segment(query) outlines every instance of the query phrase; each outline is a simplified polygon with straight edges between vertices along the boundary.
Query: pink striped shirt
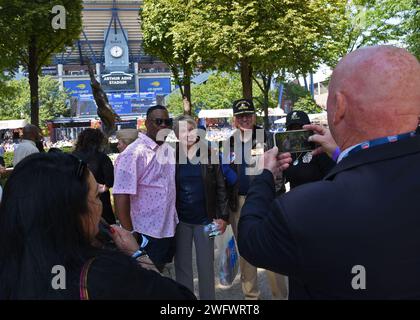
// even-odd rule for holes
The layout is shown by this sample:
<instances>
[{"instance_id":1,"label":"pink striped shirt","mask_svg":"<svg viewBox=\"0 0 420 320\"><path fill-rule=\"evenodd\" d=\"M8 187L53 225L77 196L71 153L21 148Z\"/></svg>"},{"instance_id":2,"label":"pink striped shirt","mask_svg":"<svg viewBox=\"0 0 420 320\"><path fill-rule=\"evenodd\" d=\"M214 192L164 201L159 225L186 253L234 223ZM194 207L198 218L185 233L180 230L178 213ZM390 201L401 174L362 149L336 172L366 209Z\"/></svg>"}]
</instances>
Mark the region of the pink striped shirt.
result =
<instances>
[{"instance_id":1,"label":"pink striped shirt","mask_svg":"<svg viewBox=\"0 0 420 320\"><path fill-rule=\"evenodd\" d=\"M113 190L113 194L130 194L131 217L134 230L140 233L156 238L160 238L173 237L178 220L175 204L176 198L175 173L175 157L174 150L169 144L165 143L160 146L147 136L140 133L139 138L129 145L118 157L115 164L115 180ZM157 160L164 157L166 161L166 163Z\"/></svg>"}]
</instances>

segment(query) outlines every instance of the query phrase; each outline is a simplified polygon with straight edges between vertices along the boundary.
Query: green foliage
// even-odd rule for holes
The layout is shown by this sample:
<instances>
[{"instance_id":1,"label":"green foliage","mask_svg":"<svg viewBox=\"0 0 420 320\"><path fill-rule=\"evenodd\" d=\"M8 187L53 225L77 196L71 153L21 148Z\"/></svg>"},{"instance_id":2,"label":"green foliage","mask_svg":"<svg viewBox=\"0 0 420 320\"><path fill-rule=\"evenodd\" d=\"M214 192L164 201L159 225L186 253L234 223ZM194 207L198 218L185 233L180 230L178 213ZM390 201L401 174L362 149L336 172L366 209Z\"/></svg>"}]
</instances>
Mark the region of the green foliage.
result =
<instances>
[{"instance_id":1,"label":"green foliage","mask_svg":"<svg viewBox=\"0 0 420 320\"><path fill-rule=\"evenodd\" d=\"M409 44L414 42L414 48L419 45L419 22L415 22L415 14L419 9L418 0L348 0L346 7L346 17L340 22L341 28L341 33L339 29L336 37L341 38L337 51L331 52L337 56L331 60L333 67L337 60L348 53L361 47L375 45L391 43L399 43L400 45ZM419 19L417 13L417 21Z\"/></svg>"},{"instance_id":2,"label":"green foliage","mask_svg":"<svg viewBox=\"0 0 420 320\"><path fill-rule=\"evenodd\" d=\"M291 82L289 82L284 84L284 100L290 100L293 104L297 102L300 98L306 97L310 97L310 93L303 87L298 84Z\"/></svg>"},{"instance_id":3,"label":"green foliage","mask_svg":"<svg viewBox=\"0 0 420 320\"><path fill-rule=\"evenodd\" d=\"M310 95L308 96L302 97L298 99L296 103L294 103L293 110L298 110L306 112L307 114L320 113L324 110L319 106L315 102Z\"/></svg>"},{"instance_id":4,"label":"green foliage","mask_svg":"<svg viewBox=\"0 0 420 320\"><path fill-rule=\"evenodd\" d=\"M5 152L4 155L4 159L6 167L7 168L13 167L13 152Z\"/></svg>"},{"instance_id":5,"label":"green foliage","mask_svg":"<svg viewBox=\"0 0 420 320\"><path fill-rule=\"evenodd\" d=\"M61 147L60 149L65 153L72 153L74 151L74 147Z\"/></svg>"},{"instance_id":6,"label":"green foliage","mask_svg":"<svg viewBox=\"0 0 420 320\"><path fill-rule=\"evenodd\" d=\"M343 0L315 0L311 1L301 0L268 0L264 1L236 0L197 0L191 24L191 33L187 40L194 45L195 54L202 60L212 62L217 68L231 70L237 67L238 62L244 59L253 67L255 72L271 73L284 68L304 73L314 69L322 62L329 58L331 46L335 43L336 26L337 22L342 20L344 13Z\"/></svg>"},{"instance_id":7,"label":"green foliage","mask_svg":"<svg viewBox=\"0 0 420 320\"><path fill-rule=\"evenodd\" d=\"M82 0L58 0L54 1L46 0L29 1L25 0L0 0L0 24L2 31L0 38L0 51L4 56L8 64L2 66L12 71L14 67L21 65L27 66L29 62L28 49L30 42L35 41L39 56L36 62L39 67L48 62L52 53L60 52L67 46L72 46L74 40L78 38L81 32L81 20ZM52 21L55 16L52 12L52 8L57 5L61 5L65 7L66 11L66 28L55 30L52 26Z\"/></svg>"},{"instance_id":8,"label":"green foliage","mask_svg":"<svg viewBox=\"0 0 420 320\"><path fill-rule=\"evenodd\" d=\"M141 26L143 37L145 51L150 54L158 57L172 68L176 68L181 67L189 58L188 53L189 49L188 45L184 45L175 30L178 25L185 21L188 17L188 2L175 0L144 0L143 7L140 12L141 20Z\"/></svg>"},{"instance_id":9,"label":"green foliage","mask_svg":"<svg viewBox=\"0 0 420 320\"><path fill-rule=\"evenodd\" d=\"M189 28L191 17L192 1L178 0L144 0L142 9L140 12L144 48L147 53L157 57L169 66L174 77L176 83L180 88L181 93L188 101L188 105L184 106L185 111L189 113L190 87L191 77L195 68L197 67L197 61L193 56L192 44L185 40L193 30Z\"/></svg>"},{"instance_id":10,"label":"green foliage","mask_svg":"<svg viewBox=\"0 0 420 320\"><path fill-rule=\"evenodd\" d=\"M4 86L0 92L0 120L19 119L30 119L30 90L28 81L25 79L20 80L13 80L5 82ZM66 102L69 97L67 93L59 90L59 83L51 77L47 76L48 77L40 77L39 87L40 105L40 119L41 128L44 128L46 124L45 121L50 120L61 115L66 116L70 116L70 110Z\"/></svg>"},{"instance_id":11,"label":"green foliage","mask_svg":"<svg viewBox=\"0 0 420 320\"><path fill-rule=\"evenodd\" d=\"M410 10L407 14L407 22L405 28L407 35L406 42L410 51L420 60L420 5L418 4L418 0L412 0L412 6L413 10Z\"/></svg>"},{"instance_id":12,"label":"green foliage","mask_svg":"<svg viewBox=\"0 0 420 320\"><path fill-rule=\"evenodd\" d=\"M210 76L206 83L192 86L192 102L195 107L201 109L228 109L232 107L232 101L242 98L242 87L240 78L237 73L219 73ZM167 102L169 111L176 116L182 114L183 110L182 98L179 92L174 92L168 97ZM257 109L260 109L262 104L262 94L259 89L255 87L254 90L254 103ZM270 93L270 107L275 107L277 102L275 93L274 91Z\"/></svg>"},{"instance_id":13,"label":"green foliage","mask_svg":"<svg viewBox=\"0 0 420 320\"><path fill-rule=\"evenodd\" d=\"M82 0L54 0L56 1L44 0L31 1L23 0L0 0L0 28L2 31L0 35L0 55L2 58L0 64L0 71L7 70L13 72L20 66L24 66L29 73L30 77L30 86L33 88L31 96L32 120L37 126L38 118L38 94L36 86L36 80L41 71L42 66L48 64L53 53L63 52L67 46L73 46L73 41L77 39L81 33L82 27ZM66 22L65 29L53 29L52 22L56 14L52 13L52 8L57 5L64 6L66 13Z\"/></svg>"},{"instance_id":14,"label":"green foliage","mask_svg":"<svg viewBox=\"0 0 420 320\"><path fill-rule=\"evenodd\" d=\"M6 167L6 168L10 168L13 167L13 159L14 153L10 151L4 153L4 159ZM60 148L63 152L67 153L69 153L73 152L74 147L62 147ZM46 151L48 151L47 149Z\"/></svg>"}]
</instances>

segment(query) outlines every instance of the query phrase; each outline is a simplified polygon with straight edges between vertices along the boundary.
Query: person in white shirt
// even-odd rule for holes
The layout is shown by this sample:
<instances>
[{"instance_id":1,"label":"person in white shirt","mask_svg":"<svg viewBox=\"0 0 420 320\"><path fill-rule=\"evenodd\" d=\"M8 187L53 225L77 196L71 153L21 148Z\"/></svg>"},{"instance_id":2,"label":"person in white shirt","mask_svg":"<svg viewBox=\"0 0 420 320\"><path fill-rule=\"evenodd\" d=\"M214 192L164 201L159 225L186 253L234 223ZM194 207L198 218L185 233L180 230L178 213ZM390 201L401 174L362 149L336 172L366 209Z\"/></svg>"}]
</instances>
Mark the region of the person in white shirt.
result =
<instances>
[{"instance_id":1,"label":"person in white shirt","mask_svg":"<svg viewBox=\"0 0 420 320\"><path fill-rule=\"evenodd\" d=\"M41 136L40 131L38 127L34 125L28 124L23 129L23 134L21 142L17 146L14 151L13 166L15 167L21 160L30 155L39 152L38 148L36 146L36 142L40 141Z\"/></svg>"}]
</instances>

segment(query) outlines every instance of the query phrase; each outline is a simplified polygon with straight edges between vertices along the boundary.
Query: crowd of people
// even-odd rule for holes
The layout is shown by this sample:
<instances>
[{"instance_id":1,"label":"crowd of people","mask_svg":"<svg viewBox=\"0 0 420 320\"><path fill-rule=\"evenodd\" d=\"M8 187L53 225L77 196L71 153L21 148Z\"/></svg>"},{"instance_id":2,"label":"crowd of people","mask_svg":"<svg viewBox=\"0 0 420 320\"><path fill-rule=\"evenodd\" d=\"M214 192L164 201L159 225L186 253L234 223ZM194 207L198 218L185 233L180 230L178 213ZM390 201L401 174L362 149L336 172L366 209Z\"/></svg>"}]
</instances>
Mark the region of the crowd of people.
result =
<instances>
[{"instance_id":1,"label":"crowd of people","mask_svg":"<svg viewBox=\"0 0 420 320\"><path fill-rule=\"evenodd\" d=\"M209 225L215 225L219 235L231 227L239 248L242 291L245 299L260 299L257 268L265 268L273 299L339 299L420 298L417 252L420 248L420 237L417 229L420 209L415 199L420 190L417 175L420 152L420 139L416 132L420 119L420 66L417 59L404 50L390 46L360 48L342 59L334 70L329 87L328 110L329 129L311 124L306 113L294 110L286 116L286 131L311 130L314 134L308 139L317 145L315 150L288 153L273 145L273 135L256 125L256 113L252 100L240 99L232 102L234 131L223 146L204 139L197 132L198 127L194 118L185 115L172 119L164 105L153 106L147 111L144 134L132 128L116 132L118 153L114 165L104 150L107 140L99 129L87 129L80 133L73 154L66 154L55 148L43 153L37 146L40 137L39 128L29 125L24 128L21 142L15 152L14 169L5 185L0 207L0 299L194 299L193 248L194 243L199 285L199 299L215 300L214 239L206 230ZM52 267L64 266L67 273L66 290L51 287ZM353 281L355 266L365 268L365 280ZM174 279L164 274L164 269L174 262ZM164 138L175 133L176 139L170 143Z\"/></svg>"}]
</instances>

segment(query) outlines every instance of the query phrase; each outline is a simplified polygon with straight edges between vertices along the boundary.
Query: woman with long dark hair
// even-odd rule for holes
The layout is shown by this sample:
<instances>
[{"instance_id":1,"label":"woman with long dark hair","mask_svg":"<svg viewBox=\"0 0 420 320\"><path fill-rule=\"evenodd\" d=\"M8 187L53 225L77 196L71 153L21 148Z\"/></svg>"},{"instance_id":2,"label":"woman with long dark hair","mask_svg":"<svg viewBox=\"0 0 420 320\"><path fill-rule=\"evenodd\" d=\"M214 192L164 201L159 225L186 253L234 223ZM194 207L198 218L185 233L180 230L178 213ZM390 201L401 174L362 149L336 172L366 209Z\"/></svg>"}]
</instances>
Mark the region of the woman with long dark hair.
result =
<instances>
[{"instance_id":1,"label":"woman with long dark hair","mask_svg":"<svg viewBox=\"0 0 420 320\"><path fill-rule=\"evenodd\" d=\"M96 236L98 232L102 206L99 196L98 185L93 176L82 161L69 154L51 153L30 155L17 165L6 184L0 208L0 300L9 299L194 299L192 293L172 280L161 276L156 272L143 269L132 256L138 249L138 244L130 232L116 226L110 227L112 237L119 250L103 249L96 246Z\"/></svg>"},{"instance_id":2,"label":"woman with long dark hair","mask_svg":"<svg viewBox=\"0 0 420 320\"><path fill-rule=\"evenodd\" d=\"M114 170L112 162L108 156L104 153L102 151L103 146L105 145L106 139L102 131L98 129L88 128L81 132L78 137L74 153L73 154L87 163L90 170L93 174L96 180L101 186L100 200L102 201L103 206L102 217L110 224L114 224L116 222L111 203L109 189L114 185Z\"/></svg>"}]
</instances>

